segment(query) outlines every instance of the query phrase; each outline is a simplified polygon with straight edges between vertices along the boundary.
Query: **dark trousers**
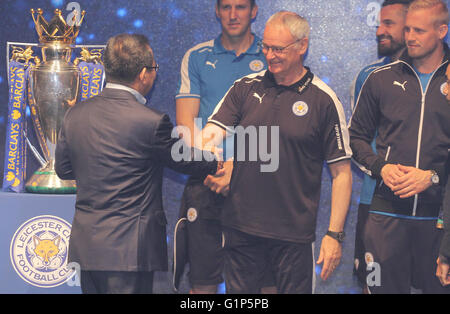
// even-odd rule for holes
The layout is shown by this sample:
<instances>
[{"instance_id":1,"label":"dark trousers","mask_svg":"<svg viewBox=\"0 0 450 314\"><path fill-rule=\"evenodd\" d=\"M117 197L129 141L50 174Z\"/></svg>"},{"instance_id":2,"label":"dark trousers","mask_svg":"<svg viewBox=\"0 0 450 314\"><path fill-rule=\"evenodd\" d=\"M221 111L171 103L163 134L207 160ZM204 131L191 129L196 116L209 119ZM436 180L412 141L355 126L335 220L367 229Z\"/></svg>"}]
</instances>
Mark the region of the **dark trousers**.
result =
<instances>
[{"instance_id":1,"label":"dark trousers","mask_svg":"<svg viewBox=\"0 0 450 314\"><path fill-rule=\"evenodd\" d=\"M285 294L311 294L313 291L313 266L314 262L313 257L313 247L311 243L296 243L265 238L251 235L234 229L224 228L225 248L225 261L224 272L227 290L227 293L234 294L255 294L260 293L262 287L273 286L275 281L278 293Z\"/></svg>"},{"instance_id":2,"label":"dark trousers","mask_svg":"<svg viewBox=\"0 0 450 314\"><path fill-rule=\"evenodd\" d=\"M82 292L84 294L151 294L153 291L153 272L128 272L106 271L81 271L81 276L80 280Z\"/></svg>"},{"instance_id":3,"label":"dark trousers","mask_svg":"<svg viewBox=\"0 0 450 314\"><path fill-rule=\"evenodd\" d=\"M436 228L436 220L419 220L405 219L370 213L364 230L364 242L366 250L366 262L376 262L378 266L379 282L374 281L374 285L369 285L370 293L393 294L409 294L411 286L421 290L425 293L450 293L450 287L443 288L435 275L437 265L436 262L443 231ZM375 268L369 275L371 279L375 274Z\"/></svg>"},{"instance_id":4,"label":"dark trousers","mask_svg":"<svg viewBox=\"0 0 450 314\"><path fill-rule=\"evenodd\" d=\"M367 275L367 265L365 259L365 255L366 251L363 239L363 235L365 227L366 222L368 218L370 206L371 205L360 203L358 209L357 221L355 235L354 261L354 267L353 272L356 276L361 287L365 287L367 285L366 281Z\"/></svg>"}]
</instances>

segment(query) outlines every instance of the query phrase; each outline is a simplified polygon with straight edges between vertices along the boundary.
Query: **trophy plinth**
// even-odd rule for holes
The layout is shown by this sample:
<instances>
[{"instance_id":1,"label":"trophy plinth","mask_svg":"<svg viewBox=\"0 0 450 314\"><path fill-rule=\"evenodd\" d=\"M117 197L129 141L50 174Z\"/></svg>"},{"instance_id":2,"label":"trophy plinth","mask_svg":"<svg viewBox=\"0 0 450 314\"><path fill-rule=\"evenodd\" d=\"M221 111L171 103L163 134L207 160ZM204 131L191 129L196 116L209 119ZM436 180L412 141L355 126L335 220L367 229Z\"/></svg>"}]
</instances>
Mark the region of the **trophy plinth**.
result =
<instances>
[{"instance_id":1,"label":"trophy plinth","mask_svg":"<svg viewBox=\"0 0 450 314\"><path fill-rule=\"evenodd\" d=\"M54 159L44 167L36 171L28 181L26 185L27 191L32 193L51 194L72 194L76 193L76 184L74 180L61 180L57 175L54 169Z\"/></svg>"},{"instance_id":2,"label":"trophy plinth","mask_svg":"<svg viewBox=\"0 0 450 314\"><path fill-rule=\"evenodd\" d=\"M76 192L76 185L74 180L60 180L54 169L56 144L66 111L77 102L80 79L80 72L77 67L70 62L72 50L72 44L78 34L81 21L70 26L65 23L60 10L55 10L55 16L48 24L42 15L42 10L38 9L38 17L34 16L35 10L31 11L40 39L43 61L39 64L32 66L29 73L30 91L30 104L34 127L46 162L44 166L37 170L26 184L27 192L59 194Z\"/></svg>"}]
</instances>

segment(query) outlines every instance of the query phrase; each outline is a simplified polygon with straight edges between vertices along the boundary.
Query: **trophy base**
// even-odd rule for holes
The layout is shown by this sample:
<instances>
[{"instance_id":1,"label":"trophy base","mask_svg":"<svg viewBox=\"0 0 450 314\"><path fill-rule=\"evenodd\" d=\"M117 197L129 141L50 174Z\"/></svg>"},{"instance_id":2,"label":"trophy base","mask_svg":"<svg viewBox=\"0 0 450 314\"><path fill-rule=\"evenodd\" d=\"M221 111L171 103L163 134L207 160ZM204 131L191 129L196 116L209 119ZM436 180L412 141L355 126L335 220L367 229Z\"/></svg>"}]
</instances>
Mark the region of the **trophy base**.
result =
<instances>
[{"instance_id":1,"label":"trophy base","mask_svg":"<svg viewBox=\"0 0 450 314\"><path fill-rule=\"evenodd\" d=\"M48 194L76 194L76 181L72 180L62 180L58 177L56 173L52 171L36 171L26 185L26 190L31 193Z\"/></svg>"}]
</instances>

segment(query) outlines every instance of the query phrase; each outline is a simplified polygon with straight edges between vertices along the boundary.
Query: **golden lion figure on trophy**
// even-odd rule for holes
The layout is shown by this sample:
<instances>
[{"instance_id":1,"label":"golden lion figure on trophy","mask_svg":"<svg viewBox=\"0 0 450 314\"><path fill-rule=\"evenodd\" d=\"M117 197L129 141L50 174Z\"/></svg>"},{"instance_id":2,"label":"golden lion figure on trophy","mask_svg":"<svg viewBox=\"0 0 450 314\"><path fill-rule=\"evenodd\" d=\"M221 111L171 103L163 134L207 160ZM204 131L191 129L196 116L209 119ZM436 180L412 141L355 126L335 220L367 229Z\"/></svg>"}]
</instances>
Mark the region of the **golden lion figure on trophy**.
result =
<instances>
[{"instance_id":1,"label":"golden lion figure on trophy","mask_svg":"<svg viewBox=\"0 0 450 314\"><path fill-rule=\"evenodd\" d=\"M90 51L86 48L82 48L80 53L82 57L77 57L74 61L74 65L78 65L81 61L84 61L89 63L102 64L103 66L102 55L103 48L97 49L93 49Z\"/></svg>"},{"instance_id":2,"label":"golden lion figure on trophy","mask_svg":"<svg viewBox=\"0 0 450 314\"><path fill-rule=\"evenodd\" d=\"M12 46L12 54L11 61L15 61L18 62L22 60L23 60L25 64L29 64L29 60L33 60L34 61L36 65L40 64L40 60L37 56L33 56L33 51L31 46L27 46L27 48L25 49L16 46Z\"/></svg>"}]
</instances>

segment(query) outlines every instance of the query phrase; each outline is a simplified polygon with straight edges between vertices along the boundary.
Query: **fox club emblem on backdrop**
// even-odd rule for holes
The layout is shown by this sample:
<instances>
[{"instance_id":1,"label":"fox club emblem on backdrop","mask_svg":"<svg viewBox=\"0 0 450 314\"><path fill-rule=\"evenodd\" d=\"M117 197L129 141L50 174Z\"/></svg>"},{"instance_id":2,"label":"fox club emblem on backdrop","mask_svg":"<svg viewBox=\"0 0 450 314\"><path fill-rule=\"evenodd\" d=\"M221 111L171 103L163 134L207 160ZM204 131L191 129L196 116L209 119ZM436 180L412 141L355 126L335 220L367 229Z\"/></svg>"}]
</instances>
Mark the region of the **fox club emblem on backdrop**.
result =
<instances>
[{"instance_id":1,"label":"fox club emblem on backdrop","mask_svg":"<svg viewBox=\"0 0 450 314\"><path fill-rule=\"evenodd\" d=\"M10 255L12 266L20 277L26 282L34 286L45 288L52 288L61 285L70 279L74 274L74 270L67 268L68 248L71 226L68 222L56 216L44 215L31 218L20 226L15 233L12 239L10 247Z\"/></svg>"}]
</instances>

